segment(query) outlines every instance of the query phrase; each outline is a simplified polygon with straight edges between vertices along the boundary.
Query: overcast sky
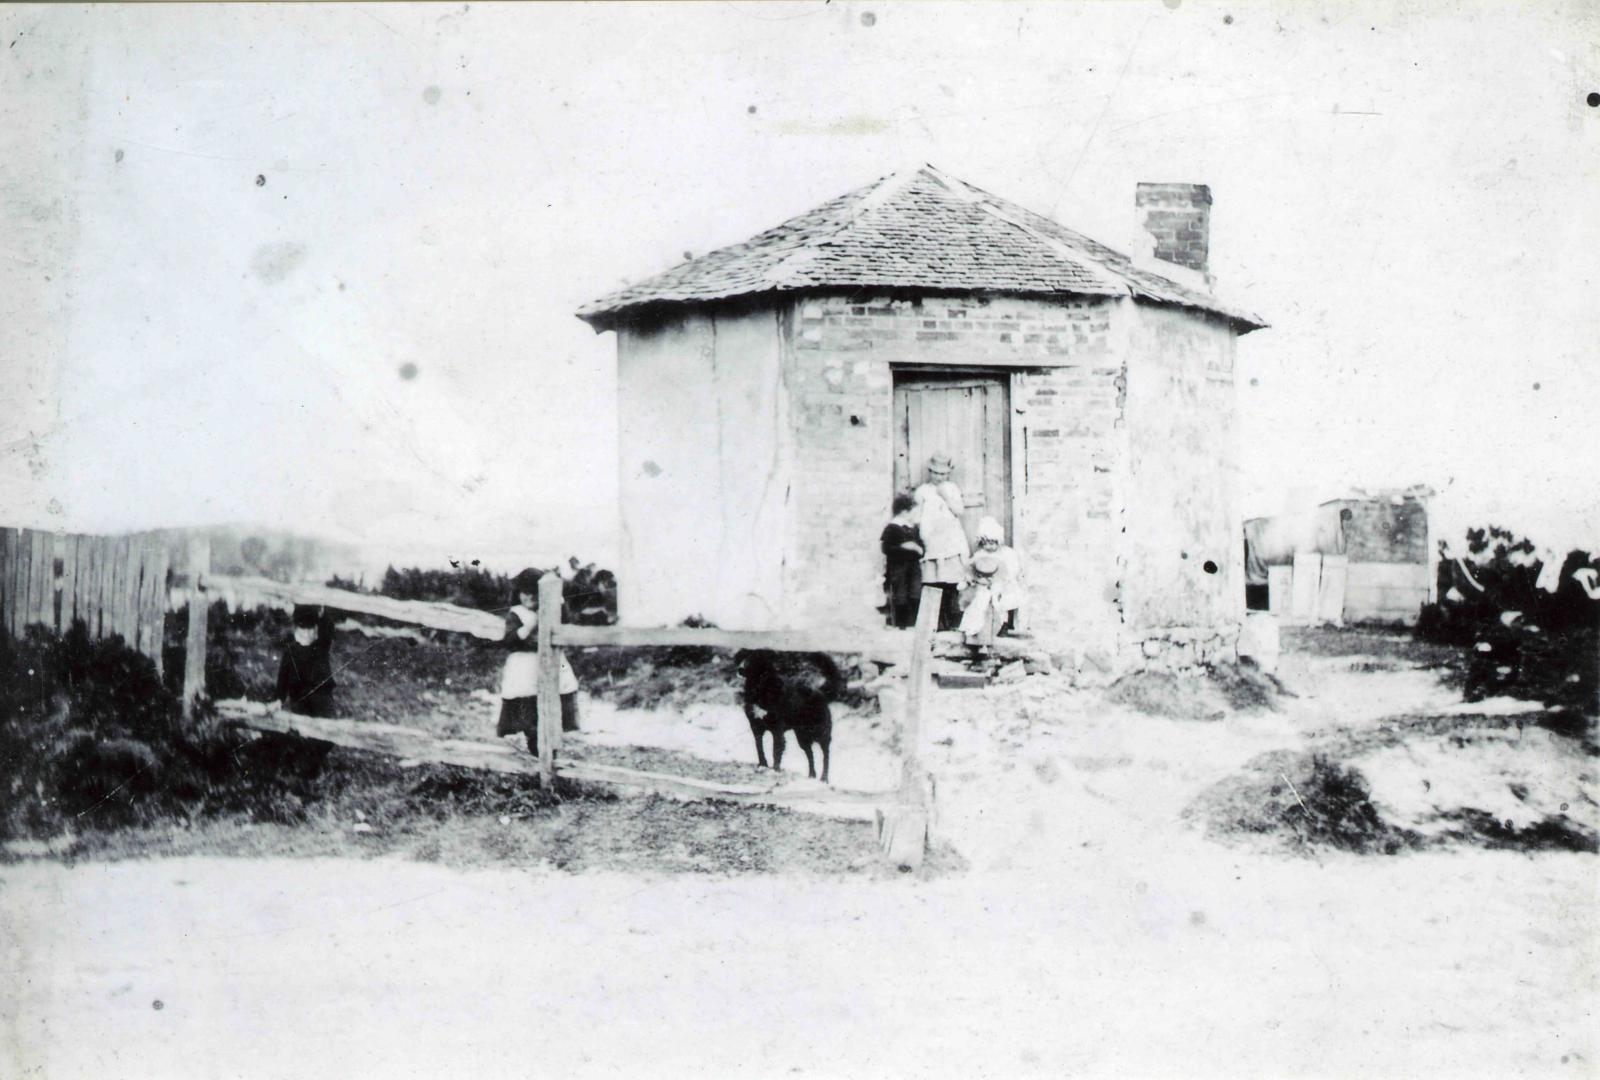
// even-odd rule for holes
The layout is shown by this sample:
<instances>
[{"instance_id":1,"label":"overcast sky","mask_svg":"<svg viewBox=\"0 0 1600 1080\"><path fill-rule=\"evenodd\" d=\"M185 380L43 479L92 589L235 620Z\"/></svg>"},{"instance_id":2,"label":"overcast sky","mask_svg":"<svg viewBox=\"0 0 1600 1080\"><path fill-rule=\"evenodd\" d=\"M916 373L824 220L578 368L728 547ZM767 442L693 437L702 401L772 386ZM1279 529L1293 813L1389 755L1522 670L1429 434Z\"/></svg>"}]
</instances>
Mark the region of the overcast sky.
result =
<instances>
[{"instance_id":1,"label":"overcast sky","mask_svg":"<svg viewBox=\"0 0 1600 1080\"><path fill-rule=\"evenodd\" d=\"M1544 2L1397 12L1388 5L1165 3L923 5L837 2L781 4L8 7L0 11L0 361L11 405L0 417L0 490L10 521L92 530L246 520L386 544L396 550L482 554L504 564L568 548L610 556L615 526L614 337L594 334L570 314L582 301L695 253L733 242L890 171L925 162L1119 245L1129 235L1137 180L1209 182L1214 195L1212 265L1223 291L1273 323L1242 341L1238 376L1251 513L1361 485L1449 484L1448 514L1496 517L1558 544L1600 534L1595 354L1600 335L1600 111L1584 101L1600 84L1600 19L1580 6Z\"/></svg>"}]
</instances>

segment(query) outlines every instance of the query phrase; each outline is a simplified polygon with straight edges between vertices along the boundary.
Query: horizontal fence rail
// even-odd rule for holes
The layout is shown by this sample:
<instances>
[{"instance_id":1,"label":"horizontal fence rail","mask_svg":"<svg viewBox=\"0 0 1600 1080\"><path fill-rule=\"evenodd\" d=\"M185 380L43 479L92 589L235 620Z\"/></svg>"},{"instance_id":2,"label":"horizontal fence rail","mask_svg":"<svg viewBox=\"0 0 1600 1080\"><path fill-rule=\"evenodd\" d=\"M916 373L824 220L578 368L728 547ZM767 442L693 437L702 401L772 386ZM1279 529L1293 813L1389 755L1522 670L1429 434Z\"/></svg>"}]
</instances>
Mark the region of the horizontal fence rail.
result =
<instances>
[{"instance_id":1,"label":"horizontal fence rail","mask_svg":"<svg viewBox=\"0 0 1600 1080\"><path fill-rule=\"evenodd\" d=\"M662 627L594 626L562 623L552 627L553 643L559 647L659 647L692 646L734 650L745 649L856 654L881 663L906 664L913 648L913 632L906 630L835 628L753 631L692 627ZM499 641L504 633L504 619L500 614L440 602L403 600L306 583L285 583L265 578L205 574L201 585L210 601L224 600L231 608L263 605L287 609L297 604L319 605L349 613L364 614L434 629L466 633L481 639ZM187 579L175 578L171 603L175 608L188 602Z\"/></svg>"},{"instance_id":2,"label":"horizontal fence rail","mask_svg":"<svg viewBox=\"0 0 1600 1080\"><path fill-rule=\"evenodd\" d=\"M369 615L439 630L465 633L486 640L500 640L504 632L504 617L490 612L438 602L405 600L369 593L361 593L308 583L286 583L266 578L203 573L199 585L210 602L223 601L231 608L264 606L288 609L298 604L323 606L346 612ZM177 579L170 602L175 607L186 604L194 583L186 579Z\"/></svg>"}]
</instances>

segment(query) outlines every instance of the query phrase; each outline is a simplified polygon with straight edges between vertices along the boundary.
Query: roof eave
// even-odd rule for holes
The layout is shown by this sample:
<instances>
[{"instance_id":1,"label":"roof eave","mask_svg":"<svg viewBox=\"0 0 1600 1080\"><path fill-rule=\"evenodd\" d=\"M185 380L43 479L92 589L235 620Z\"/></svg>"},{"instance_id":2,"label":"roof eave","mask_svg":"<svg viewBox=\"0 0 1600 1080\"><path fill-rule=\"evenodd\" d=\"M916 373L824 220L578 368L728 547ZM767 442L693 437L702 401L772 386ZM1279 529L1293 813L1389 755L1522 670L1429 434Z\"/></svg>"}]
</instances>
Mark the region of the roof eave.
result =
<instances>
[{"instance_id":1,"label":"roof eave","mask_svg":"<svg viewBox=\"0 0 1600 1080\"><path fill-rule=\"evenodd\" d=\"M942 286L880 281L843 281L779 286L689 297L667 297L659 296L614 302L601 300L579 308L574 314L600 334L649 310L684 309L761 297L800 296L868 289L886 292L941 296L959 295L1075 298L1096 297L1111 299L1129 296L1128 290L1120 286L1101 289L1087 288L1080 289L995 287L950 285ZM1212 315L1225 318L1229 317L1218 311L1208 311Z\"/></svg>"}]
</instances>

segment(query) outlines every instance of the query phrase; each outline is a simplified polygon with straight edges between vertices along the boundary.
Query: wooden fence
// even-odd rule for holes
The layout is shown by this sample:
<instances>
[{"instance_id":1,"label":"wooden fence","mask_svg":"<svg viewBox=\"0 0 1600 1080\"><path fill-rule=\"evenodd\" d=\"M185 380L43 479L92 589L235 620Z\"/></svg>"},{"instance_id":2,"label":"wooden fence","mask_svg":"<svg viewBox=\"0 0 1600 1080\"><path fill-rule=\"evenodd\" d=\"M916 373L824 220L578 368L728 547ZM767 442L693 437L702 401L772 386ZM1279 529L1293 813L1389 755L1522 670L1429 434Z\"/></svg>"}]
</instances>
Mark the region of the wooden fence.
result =
<instances>
[{"instance_id":1,"label":"wooden fence","mask_svg":"<svg viewBox=\"0 0 1600 1080\"><path fill-rule=\"evenodd\" d=\"M167 541L154 534L103 536L56 533L30 529L0 528L0 630L19 640L28 627L38 625L55 634L65 633L76 622L82 622L92 640L120 636L129 646L151 658L161 671L170 560Z\"/></svg>"},{"instance_id":2,"label":"wooden fence","mask_svg":"<svg viewBox=\"0 0 1600 1080\"><path fill-rule=\"evenodd\" d=\"M937 589L924 589L916 631L828 629L759 632L696 628L644 628L563 624L560 579L552 573L540 581L540 619L539 628L539 759L536 764L502 744L437 739L369 721L319 720L285 714L265 703L217 702L221 714L259 730L299 732L344 745L483 768L538 772L547 786L557 777L654 791L682 798L708 798L782 806L819 813L875 818L884 855L900 865L919 865L925 849L932 801L931 781L921 763L921 712L940 596ZM729 785L636 770L557 760L562 739L558 686L562 648L591 646L684 646L855 654L904 667L909 678L901 724L902 771L896 790L874 793L787 791L777 785ZM183 697L187 713L204 694L208 608L217 599L236 606L314 604L498 641L505 625L498 615L439 603L407 601L307 584L285 584L268 579L210 574L210 543L196 536L173 558L172 539L156 534L89 536L6 528L0 530L0 630L17 639L34 624L59 634L82 621L92 639L119 636L161 667L167 609L189 607L189 630L185 645Z\"/></svg>"},{"instance_id":3,"label":"wooden fence","mask_svg":"<svg viewBox=\"0 0 1600 1080\"><path fill-rule=\"evenodd\" d=\"M514 772L536 771L547 786L559 777L690 799L709 799L785 807L797 811L874 820L882 853L897 866L919 866L927 845L933 800L932 781L921 761L922 714L940 598L938 589L924 589L916 630L836 629L745 631L682 627L648 628L562 624L561 580L551 573L540 581L539 606L542 616L538 625L539 759L535 762L504 744L465 739L441 740L419 732L369 721L318 719L289 714L263 703L232 700L215 703L221 715L257 730L296 733L351 747L419 760ZM560 722L559 667L564 647L684 646L855 654L904 668L907 676L904 710L899 717L902 760L898 786L890 791L864 793L784 787L774 778L762 785L730 784L557 758L563 739ZM505 630L501 616L432 602L404 601L318 586L203 573L204 553L190 556L191 573L177 579L174 597L187 596L200 619L191 618L192 637L187 662L186 700L203 692L204 609L220 598L235 606L314 604L497 640Z\"/></svg>"}]
</instances>

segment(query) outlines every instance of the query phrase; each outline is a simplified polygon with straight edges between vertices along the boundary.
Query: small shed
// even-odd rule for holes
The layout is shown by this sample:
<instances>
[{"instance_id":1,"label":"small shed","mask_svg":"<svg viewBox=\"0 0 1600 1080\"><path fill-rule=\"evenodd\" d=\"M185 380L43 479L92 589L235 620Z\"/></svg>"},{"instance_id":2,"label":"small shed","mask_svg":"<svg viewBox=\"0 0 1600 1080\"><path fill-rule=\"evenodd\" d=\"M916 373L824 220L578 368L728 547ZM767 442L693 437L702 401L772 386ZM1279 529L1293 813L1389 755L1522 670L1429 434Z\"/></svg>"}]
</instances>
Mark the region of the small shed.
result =
<instances>
[{"instance_id":1,"label":"small shed","mask_svg":"<svg viewBox=\"0 0 1600 1080\"><path fill-rule=\"evenodd\" d=\"M996 517L1027 566L1027 627L1045 649L1100 668L1187 663L1231 652L1243 609L1234 370L1235 340L1265 323L1214 295L1207 272L1211 194L1202 184L1139 184L1135 201L1150 252L1132 257L928 166L868 184L732 247L716 250L588 304L578 317L617 336L621 519L620 618L633 625L670 625L696 615L729 629L881 625L883 561L877 542L894 494L922 483L924 462L936 453L953 459L969 538L981 517Z\"/></svg>"},{"instance_id":2,"label":"small shed","mask_svg":"<svg viewBox=\"0 0 1600 1080\"><path fill-rule=\"evenodd\" d=\"M1264 607L1293 622L1374 622L1414 624L1429 597L1433 581L1428 502L1433 490L1421 486L1398 490L1355 492L1322 503L1310 512L1249 519L1245 524L1246 573L1252 607Z\"/></svg>"}]
</instances>

